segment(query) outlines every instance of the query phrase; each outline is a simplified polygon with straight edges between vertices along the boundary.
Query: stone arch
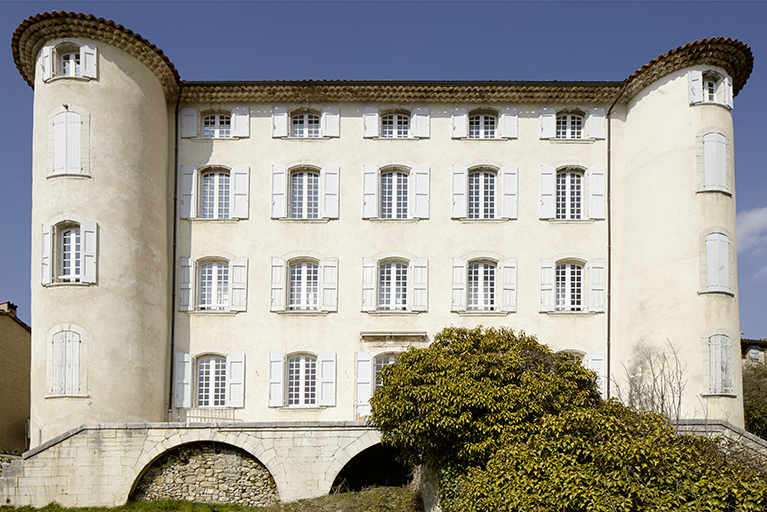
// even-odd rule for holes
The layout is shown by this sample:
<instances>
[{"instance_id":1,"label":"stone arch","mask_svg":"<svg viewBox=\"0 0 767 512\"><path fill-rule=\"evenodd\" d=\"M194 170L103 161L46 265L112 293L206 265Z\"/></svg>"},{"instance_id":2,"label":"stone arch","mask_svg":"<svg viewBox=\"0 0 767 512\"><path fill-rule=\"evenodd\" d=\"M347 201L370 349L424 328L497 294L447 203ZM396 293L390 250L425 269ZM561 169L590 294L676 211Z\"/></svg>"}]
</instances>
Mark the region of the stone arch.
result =
<instances>
[{"instance_id":1,"label":"stone arch","mask_svg":"<svg viewBox=\"0 0 767 512\"><path fill-rule=\"evenodd\" d=\"M249 506L267 506L280 500L276 483L266 466L249 452L232 444L217 442L213 440L202 440L181 444L165 451L141 471L133 483L128 499L135 501L163 499L188 500L199 502L222 504L237 504Z\"/></svg>"},{"instance_id":2,"label":"stone arch","mask_svg":"<svg viewBox=\"0 0 767 512\"><path fill-rule=\"evenodd\" d=\"M324 494L328 494L336 478L343 468L357 455L369 448L381 442L380 433L373 429L368 429L352 442L345 446L340 448L334 455L333 459L328 466L325 472L325 477L321 485Z\"/></svg>"},{"instance_id":3,"label":"stone arch","mask_svg":"<svg viewBox=\"0 0 767 512\"><path fill-rule=\"evenodd\" d=\"M391 447L378 443L363 450L349 460L339 472L331 487L331 492L358 491L374 486L391 486L400 487L408 484L411 479L412 468L405 466L396 460L397 450Z\"/></svg>"}]
</instances>

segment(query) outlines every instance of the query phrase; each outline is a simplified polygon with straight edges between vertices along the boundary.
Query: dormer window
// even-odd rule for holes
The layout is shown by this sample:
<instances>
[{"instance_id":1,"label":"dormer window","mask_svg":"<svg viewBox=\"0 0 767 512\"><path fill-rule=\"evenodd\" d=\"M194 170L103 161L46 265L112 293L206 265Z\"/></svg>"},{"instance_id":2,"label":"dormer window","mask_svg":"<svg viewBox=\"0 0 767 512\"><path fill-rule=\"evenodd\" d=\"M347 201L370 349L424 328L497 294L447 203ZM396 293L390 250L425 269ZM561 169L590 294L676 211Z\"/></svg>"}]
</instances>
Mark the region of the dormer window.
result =
<instances>
[{"instance_id":1,"label":"dormer window","mask_svg":"<svg viewBox=\"0 0 767 512\"><path fill-rule=\"evenodd\" d=\"M399 107L393 108L380 108L366 105L363 109L363 137L368 138L395 139L411 139L428 138L430 133L430 107L417 107L407 110Z\"/></svg>"},{"instance_id":2,"label":"dormer window","mask_svg":"<svg viewBox=\"0 0 767 512\"><path fill-rule=\"evenodd\" d=\"M563 113L556 116L556 139L581 139L583 136L583 115L576 113Z\"/></svg>"},{"instance_id":3,"label":"dormer window","mask_svg":"<svg viewBox=\"0 0 767 512\"><path fill-rule=\"evenodd\" d=\"M381 138L409 138L410 118L410 113L390 113L381 116Z\"/></svg>"},{"instance_id":4,"label":"dormer window","mask_svg":"<svg viewBox=\"0 0 767 512\"><path fill-rule=\"evenodd\" d=\"M469 129L468 138L473 139L492 139L496 138L497 114L490 112L472 112L469 117Z\"/></svg>"},{"instance_id":5,"label":"dormer window","mask_svg":"<svg viewBox=\"0 0 767 512\"><path fill-rule=\"evenodd\" d=\"M733 96L732 79L730 76L711 70L690 70L688 73L688 88L689 102L691 105L698 104L718 104L733 108Z\"/></svg>"},{"instance_id":6,"label":"dormer window","mask_svg":"<svg viewBox=\"0 0 767 512\"><path fill-rule=\"evenodd\" d=\"M60 44L43 47L41 60L43 81L48 81L55 78L84 78L95 79L97 75L97 55L95 46L78 44L71 42L66 42Z\"/></svg>"},{"instance_id":7,"label":"dormer window","mask_svg":"<svg viewBox=\"0 0 767 512\"><path fill-rule=\"evenodd\" d=\"M305 112L303 113L295 113L291 115L291 129L290 136L296 138L319 138L321 134L320 125L320 114L312 112Z\"/></svg>"},{"instance_id":8,"label":"dormer window","mask_svg":"<svg viewBox=\"0 0 767 512\"><path fill-rule=\"evenodd\" d=\"M200 112L195 107L185 107L181 109L181 138L232 139L249 137L249 125L250 119L249 106L235 106L230 109L216 106L214 110L209 108Z\"/></svg>"}]
</instances>

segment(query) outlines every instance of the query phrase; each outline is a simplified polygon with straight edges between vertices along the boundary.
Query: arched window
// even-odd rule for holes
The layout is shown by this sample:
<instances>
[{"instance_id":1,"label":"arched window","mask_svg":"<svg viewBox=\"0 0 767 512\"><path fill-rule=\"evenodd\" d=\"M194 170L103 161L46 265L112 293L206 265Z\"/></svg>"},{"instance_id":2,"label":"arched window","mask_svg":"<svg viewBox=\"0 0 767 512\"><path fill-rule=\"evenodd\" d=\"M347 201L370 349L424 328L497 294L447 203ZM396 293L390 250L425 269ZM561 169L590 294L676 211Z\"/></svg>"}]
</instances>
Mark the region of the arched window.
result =
<instances>
[{"instance_id":1,"label":"arched window","mask_svg":"<svg viewBox=\"0 0 767 512\"><path fill-rule=\"evenodd\" d=\"M719 94L720 86L722 82L722 78L718 73L712 72L707 72L702 74L703 86L703 101L708 102L724 102L718 98Z\"/></svg>"},{"instance_id":2,"label":"arched window","mask_svg":"<svg viewBox=\"0 0 767 512\"><path fill-rule=\"evenodd\" d=\"M298 355L289 356L287 362L287 371L288 375L287 384L287 406L296 406L317 405L317 357L310 355L302 354Z\"/></svg>"},{"instance_id":3,"label":"arched window","mask_svg":"<svg viewBox=\"0 0 767 512\"><path fill-rule=\"evenodd\" d=\"M81 234L79 224L67 223L57 227L57 242L59 245L58 258L58 276L57 278L59 282L80 282L82 268L81 259Z\"/></svg>"},{"instance_id":4,"label":"arched window","mask_svg":"<svg viewBox=\"0 0 767 512\"><path fill-rule=\"evenodd\" d=\"M469 127L468 138L477 139L489 139L496 138L496 133L497 117L495 113L487 112L476 112L469 115Z\"/></svg>"},{"instance_id":5,"label":"arched window","mask_svg":"<svg viewBox=\"0 0 767 512\"><path fill-rule=\"evenodd\" d=\"M319 306L319 266L317 262L304 261L290 264L289 287L289 297L288 310L299 311L317 310Z\"/></svg>"},{"instance_id":6,"label":"arched window","mask_svg":"<svg viewBox=\"0 0 767 512\"><path fill-rule=\"evenodd\" d=\"M58 67L57 76L63 76L76 77L81 75L81 64L80 47L72 44L63 44L56 47L56 54L58 58Z\"/></svg>"},{"instance_id":7,"label":"arched window","mask_svg":"<svg viewBox=\"0 0 767 512\"><path fill-rule=\"evenodd\" d=\"M378 309L388 311L407 310L408 274L408 262L390 261L379 264L379 271Z\"/></svg>"},{"instance_id":8,"label":"arched window","mask_svg":"<svg viewBox=\"0 0 767 512\"><path fill-rule=\"evenodd\" d=\"M409 174L401 170L389 170L381 172L380 179L381 183L380 188L380 207L379 218L388 219L404 219L408 218L408 204L409 192L408 188L409 178Z\"/></svg>"},{"instance_id":9,"label":"arched window","mask_svg":"<svg viewBox=\"0 0 767 512\"><path fill-rule=\"evenodd\" d=\"M231 117L229 113L214 113L212 114L203 115L202 120L202 138L231 138Z\"/></svg>"},{"instance_id":10,"label":"arched window","mask_svg":"<svg viewBox=\"0 0 767 512\"><path fill-rule=\"evenodd\" d=\"M201 174L201 194L200 217L204 219L228 219L230 216L230 176L228 171L218 169L216 170L206 171Z\"/></svg>"},{"instance_id":11,"label":"arched window","mask_svg":"<svg viewBox=\"0 0 767 512\"><path fill-rule=\"evenodd\" d=\"M383 354L385 355L380 355L375 358L375 383L374 387L377 388L382 385L379 375L381 371L384 367L398 362L397 356L393 354Z\"/></svg>"},{"instance_id":12,"label":"arched window","mask_svg":"<svg viewBox=\"0 0 767 512\"><path fill-rule=\"evenodd\" d=\"M225 357L211 356L197 358L197 407L226 407L226 381L227 361Z\"/></svg>"},{"instance_id":13,"label":"arched window","mask_svg":"<svg viewBox=\"0 0 767 512\"><path fill-rule=\"evenodd\" d=\"M556 293L556 311L581 311L583 307L582 293L583 275L582 266L576 263L563 263L557 265L555 271Z\"/></svg>"},{"instance_id":14,"label":"arched window","mask_svg":"<svg viewBox=\"0 0 767 512\"><path fill-rule=\"evenodd\" d=\"M409 138L410 118L410 114L408 113L396 112L398 113L389 113L381 116L381 138Z\"/></svg>"},{"instance_id":15,"label":"arched window","mask_svg":"<svg viewBox=\"0 0 767 512\"><path fill-rule=\"evenodd\" d=\"M290 190L290 217L297 219L314 219L319 218L320 198L320 172L309 170L299 170L291 173Z\"/></svg>"},{"instance_id":16,"label":"arched window","mask_svg":"<svg viewBox=\"0 0 767 512\"><path fill-rule=\"evenodd\" d=\"M556 190L556 219L581 219L582 215L582 181L583 173L580 171L567 169L557 173Z\"/></svg>"},{"instance_id":17,"label":"arched window","mask_svg":"<svg viewBox=\"0 0 767 512\"><path fill-rule=\"evenodd\" d=\"M47 285L53 283L96 283L96 269L97 225L95 221L90 221L81 223L69 220L54 224L43 224L42 255L42 284Z\"/></svg>"},{"instance_id":18,"label":"arched window","mask_svg":"<svg viewBox=\"0 0 767 512\"><path fill-rule=\"evenodd\" d=\"M468 272L467 281L468 287L467 310L472 311L491 311L496 309L496 263L489 261L479 261L475 262L470 262L467 268Z\"/></svg>"},{"instance_id":19,"label":"arched window","mask_svg":"<svg viewBox=\"0 0 767 512\"><path fill-rule=\"evenodd\" d=\"M226 310L228 306L229 294L229 263L222 261L213 261L199 264L199 310Z\"/></svg>"},{"instance_id":20,"label":"arched window","mask_svg":"<svg viewBox=\"0 0 767 512\"><path fill-rule=\"evenodd\" d=\"M320 123L320 115L312 112L303 112L301 113L295 113L291 115L291 129L290 136L297 138L317 138L321 136Z\"/></svg>"},{"instance_id":21,"label":"arched window","mask_svg":"<svg viewBox=\"0 0 767 512\"><path fill-rule=\"evenodd\" d=\"M468 173L468 213L467 217L470 219L490 219L496 217L496 173L488 170L481 170Z\"/></svg>"},{"instance_id":22,"label":"arched window","mask_svg":"<svg viewBox=\"0 0 767 512\"><path fill-rule=\"evenodd\" d=\"M556 139L581 139L583 136L583 115L576 113L562 113L556 115Z\"/></svg>"},{"instance_id":23,"label":"arched window","mask_svg":"<svg viewBox=\"0 0 767 512\"><path fill-rule=\"evenodd\" d=\"M79 386L80 380L80 349L81 339L79 333L72 331L61 331L54 334L52 338L52 349L51 353L52 357L51 395L80 395L80 390Z\"/></svg>"}]
</instances>

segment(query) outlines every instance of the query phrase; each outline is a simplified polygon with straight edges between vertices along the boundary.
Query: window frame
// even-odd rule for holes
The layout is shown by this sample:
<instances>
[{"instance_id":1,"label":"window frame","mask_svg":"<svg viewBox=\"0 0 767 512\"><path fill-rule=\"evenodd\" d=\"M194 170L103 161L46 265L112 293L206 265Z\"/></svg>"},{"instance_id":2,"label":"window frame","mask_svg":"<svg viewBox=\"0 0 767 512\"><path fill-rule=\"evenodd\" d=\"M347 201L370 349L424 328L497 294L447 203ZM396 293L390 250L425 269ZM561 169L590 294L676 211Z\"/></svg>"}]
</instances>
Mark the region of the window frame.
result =
<instances>
[{"instance_id":1,"label":"window frame","mask_svg":"<svg viewBox=\"0 0 767 512\"><path fill-rule=\"evenodd\" d=\"M388 167L380 170L379 175L379 202L378 219L393 220L403 220L411 217L410 210L410 198L411 194L410 185L411 176L410 171L400 167ZM387 177L392 178L390 183L385 182Z\"/></svg>"},{"instance_id":2,"label":"window frame","mask_svg":"<svg viewBox=\"0 0 767 512\"><path fill-rule=\"evenodd\" d=\"M288 137L294 139L317 139L323 137L322 128L322 113L312 110L296 110L289 113L289 128ZM301 118L301 124L296 124L297 118ZM300 133L296 134L298 129L300 129Z\"/></svg>"},{"instance_id":3,"label":"window frame","mask_svg":"<svg viewBox=\"0 0 767 512\"><path fill-rule=\"evenodd\" d=\"M377 267L377 290L376 311L393 312L407 311L409 304L409 273L410 261L399 259L386 259L388 260L379 261ZM388 295L388 299L384 300L384 295Z\"/></svg>"},{"instance_id":4,"label":"window frame","mask_svg":"<svg viewBox=\"0 0 767 512\"><path fill-rule=\"evenodd\" d=\"M194 407L199 408L227 408L228 396L227 390L228 384L228 366L226 357L218 354L203 354L195 357L195 394ZM210 366L204 370L208 372L208 381L205 386L206 392L203 399L203 370L202 365L207 362ZM211 403L200 403L204 400Z\"/></svg>"},{"instance_id":5,"label":"window frame","mask_svg":"<svg viewBox=\"0 0 767 512\"><path fill-rule=\"evenodd\" d=\"M62 79L90 81L98 78L98 57L97 47L91 44L86 44L73 40L56 40L50 42L42 48L41 53L42 80L46 83ZM65 71L64 56L75 56L75 66Z\"/></svg>"},{"instance_id":6,"label":"window frame","mask_svg":"<svg viewBox=\"0 0 767 512\"><path fill-rule=\"evenodd\" d=\"M732 77L722 70L708 68L706 69L692 69L688 71L688 97L690 105L718 105L723 106L731 110L733 109L733 90Z\"/></svg>"},{"instance_id":7,"label":"window frame","mask_svg":"<svg viewBox=\"0 0 767 512\"><path fill-rule=\"evenodd\" d=\"M363 163L362 218L390 222L428 219L430 214L430 167L426 165L418 165L411 167L397 164L380 167ZM383 177L392 173L399 173L407 175L406 185L407 189L405 196L407 214L403 217L398 218L395 213L396 207L394 200L396 199L395 190L392 185L392 217L382 215L384 200L384 190Z\"/></svg>"},{"instance_id":8,"label":"window frame","mask_svg":"<svg viewBox=\"0 0 767 512\"><path fill-rule=\"evenodd\" d=\"M200 113L200 138L205 139L228 139L232 138L232 119L231 112L217 111L209 111ZM207 121L212 118L213 122L211 125L206 125Z\"/></svg>"},{"instance_id":9,"label":"window frame","mask_svg":"<svg viewBox=\"0 0 767 512\"><path fill-rule=\"evenodd\" d=\"M68 218L52 223L46 223L42 224L41 263L41 282L42 286L61 285L96 285L97 273L98 224L94 221L79 221ZM66 258L64 234L75 229L78 231L78 238L79 247L74 248L74 253ZM64 273L65 263L80 271L73 273Z\"/></svg>"},{"instance_id":10,"label":"window frame","mask_svg":"<svg viewBox=\"0 0 767 512\"><path fill-rule=\"evenodd\" d=\"M499 218L498 197L500 190L498 183L498 171L491 168L473 168L468 170L467 177L467 214L466 218L472 220L482 220L495 219ZM486 177L491 175L492 179L490 184L492 189L491 194L487 194L488 184ZM474 177L481 176L480 182L477 185L472 183ZM473 213L472 210L473 200L476 204L477 213ZM473 190L476 190L476 194L473 194Z\"/></svg>"},{"instance_id":11,"label":"window frame","mask_svg":"<svg viewBox=\"0 0 767 512\"><path fill-rule=\"evenodd\" d=\"M385 253L373 258L363 258L363 275L362 312L385 314L403 314L423 312L428 311L428 258L418 258L402 253ZM396 278L398 270L400 278Z\"/></svg>"},{"instance_id":12,"label":"window frame","mask_svg":"<svg viewBox=\"0 0 767 512\"><path fill-rule=\"evenodd\" d=\"M554 140L581 140L585 138L585 126L586 116L582 111L563 110L556 113Z\"/></svg>"},{"instance_id":13,"label":"window frame","mask_svg":"<svg viewBox=\"0 0 767 512\"><path fill-rule=\"evenodd\" d=\"M582 262L570 260L557 261L554 268L555 272L555 299L554 312L573 312L578 313L586 311L584 296L585 266ZM574 270L578 275L573 275ZM577 305L572 303L577 300Z\"/></svg>"},{"instance_id":14,"label":"window frame","mask_svg":"<svg viewBox=\"0 0 767 512\"><path fill-rule=\"evenodd\" d=\"M467 289L466 310L469 312L479 312L496 311L498 308L497 293L498 287L498 266L496 261L485 259L472 260L467 262ZM473 273L473 267L476 267L476 272ZM477 279L472 279L474 275Z\"/></svg>"},{"instance_id":15,"label":"window frame","mask_svg":"<svg viewBox=\"0 0 767 512\"><path fill-rule=\"evenodd\" d=\"M294 353L286 355L285 384L286 388L285 393L285 406L291 408L314 407L318 407L319 389L319 369L318 358L315 354L307 353ZM297 379L291 379L291 366L294 362L298 364L298 370ZM291 393L296 394L295 398L291 398ZM307 369L307 364L310 365Z\"/></svg>"},{"instance_id":16,"label":"window frame","mask_svg":"<svg viewBox=\"0 0 767 512\"><path fill-rule=\"evenodd\" d=\"M322 267L319 260L300 259L291 261L287 266L288 271L287 294L287 311L294 312L314 312L320 310L320 296L322 289L320 285L320 275ZM302 267L301 280L301 286L297 288L294 276L295 275L294 268ZM294 297L296 293L300 293L298 302L294 304Z\"/></svg>"},{"instance_id":17,"label":"window frame","mask_svg":"<svg viewBox=\"0 0 767 512\"><path fill-rule=\"evenodd\" d=\"M321 209L321 200L322 196L320 189L322 178L322 170L314 167L300 167L289 170L289 205L288 218L293 219L301 219L305 220L314 219L320 219ZM296 194L296 176L303 176L299 183L301 190L301 194L300 198ZM310 183L310 175L313 179L314 183Z\"/></svg>"},{"instance_id":18,"label":"window frame","mask_svg":"<svg viewBox=\"0 0 767 512\"><path fill-rule=\"evenodd\" d=\"M83 341L81 333L71 328L58 330L50 335L50 384L48 388L49 396L62 397L82 396L81 381L81 369L83 358L82 347Z\"/></svg>"},{"instance_id":19,"label":"window frame","mask_svg":"<svg viewBox=\"0 0 767 512\"><path fill-rule=\"evenodd\" d=\"M231 173L228 169L217 167L213 167L200 170L200 193L198 209L200 213L199 219L210 220L226 220L230 219L230 215L232 194L232 180ZM209 199L206 195L206 178L214 176L212 195L212 204L208 204ZM212 214L206 215L206 208L212 209ZM224 177L226 177L225 183L222 183Z\"/></svg>"},{"instance_id":20,"label":"window frame","mask_svg":"<svg viewBox=\"0 0 767 512\"><path fill-rule=\"evenodd\" d=\"M226 255L206 255L194 258L180 257L178 261L178 279L177 284L178 312L186 312L208 314L226 314L247 311L248 270L248 259L244 257L234 257ZM209 286L213 286L211 300L216 296L215 303L203 303L202 288L204 276L202 270L205 265L225 265L227 282L226 283L227 292L224 302L219 296L219 276L217 272L213 274Z\"/></svg>"},{"instance_id":21,"label":"window frame","mask_svg":"<svg viewBox=\"0 0 767 512\"><path fill-rule=\"evenodd\" d=\"M246 164L230 167L219 165L211 165L198 168L188 165L180 165L179 182L179 200L178 214L180 219L197 220L202 220L206 222L245 220L249 218L250 180L250 167ZM226 217L219 217L216 209L216 218L203 218L203 177L212 173L229 174L228 198L224 201L228 203L228 212ZM217 189L214 202L216 205L222 201Z\"/></svg>"},{"instance_id":22,"label":"window frame","mask_svg":"<svg viewBox=\"0 0 767 512\"><path fill-rule=\"evenodd\" d=\"M196 304L195 309L199 311L227 311L229 307L230 277L229 273L230 269L230 265L229 261L222 259L205 258L196 262L197 268L197 285ZM204 303L204 289L209 287L210 303ZM209 283L204 288L203 281L207 276L205 270L210 270L210 275Z\"/></svg>"},{"instance_id":23,"label":"window frame","mask_svg":"<svg viewBox=\"0 0 767 512\"><path fill-rule=\"evenodd\" d=\"M473 140L494 140L499 139L499 114L494 110L486 109L472 110L468 114L468 130L466 138ZM489 120L492 120L492 126L487 125Z\"/></svg>"},{"instance_id":24,"label":"window frame","mask_svg":"<svg viewBox=\"0 0 767 512\"><path fill-rule=\"evenodd\" d=\"M556 171L555 220L580 220L584 219L583 211L584 209L583 205L585 178L586 173L582 170L577 168L563 168ZM573 181L577 176L577 184ZM561 184L561 177L564 177L563 182Z\"/></svg>"},{"instance_id":25,"label":"window frame","mask_svg":"<svg viewBox=\"0 0 767 512\"><path fill-rule=\"evenodd\" d=\"M733 337L724 332L718 331L710 334L706 337L707 345L709 368L709 395L735 396L733 373L734 366L732 353L733 343Z\"/></svg>"},{"instance_id":26,"label":"window frame","mask_svg":"<svg viewBox=\"0 0 767 512\"><path fill-rule=\"evenodd\" d=\"M412 113L402 110L389 110L380 112L380 127L378 137L384 139L406 139L413 138L411 133L412 117ZM391 132L387 134L385 127L391 125ZM388 123L389 119L392 123Z\"/></svg>"},{"instance_id":27,"label":"window frame","mask_svg":"<svg viewBox=\"0 0 767 512\"><path fill-rule=\"evenodd\" d=\"M394 352L387 352L374 356L373 361L373 392L377 389L382 386L382 383L379 376L382 369L385 367L399 362L398 353Z\"/></svg>"}]
</instances>

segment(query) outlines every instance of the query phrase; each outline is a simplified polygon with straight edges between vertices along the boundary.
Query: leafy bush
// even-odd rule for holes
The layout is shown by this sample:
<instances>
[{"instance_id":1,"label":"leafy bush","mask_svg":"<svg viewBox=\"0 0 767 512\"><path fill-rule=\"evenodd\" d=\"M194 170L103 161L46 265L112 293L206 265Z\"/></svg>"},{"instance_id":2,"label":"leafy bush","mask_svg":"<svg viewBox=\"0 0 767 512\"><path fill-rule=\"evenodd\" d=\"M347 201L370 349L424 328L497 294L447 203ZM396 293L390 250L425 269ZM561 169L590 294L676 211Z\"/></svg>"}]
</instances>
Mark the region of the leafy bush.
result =
<instances>
[{"instance_id":1,"label":"leafy bush","mask_svg":"<svg viewBox=\"0 0 767 512\"><path fill-rule=\"evenodd\" d=\"M745 421L746 430L762 438L767 439L767 365L763 364L749 364L744 368L742 373Z\"/></svg>"}]
</instances>

